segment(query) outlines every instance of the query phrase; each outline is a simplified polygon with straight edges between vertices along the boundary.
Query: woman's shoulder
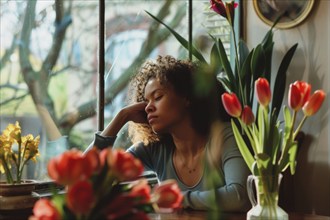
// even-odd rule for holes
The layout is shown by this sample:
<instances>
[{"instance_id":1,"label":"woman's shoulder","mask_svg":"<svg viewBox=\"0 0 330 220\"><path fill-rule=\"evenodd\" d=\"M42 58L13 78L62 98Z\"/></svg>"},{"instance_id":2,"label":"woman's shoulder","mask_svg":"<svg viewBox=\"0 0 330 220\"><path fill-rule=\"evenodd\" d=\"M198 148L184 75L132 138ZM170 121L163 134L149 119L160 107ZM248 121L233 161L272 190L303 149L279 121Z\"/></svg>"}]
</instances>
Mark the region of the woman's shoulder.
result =
<instances>
[{"instance_id":1,"label":"woman's shoulder","mask_svg":"<svg viewBox=\"0 0 330 220\"><path fill-rule=\"evenodd\" d=\"M224 141L229 138L232 138L233 136L233 131L232 126L230 122L220 122L222 123L217 123L219 124L215 127L216 131L213 133L213 137L214 135L222 138L223 140Z\"/></svg>"},{"instance_id":2,"label":"woman's shoulder","mask_svg":"<svg viewBox=\"0 0 330 220\"><path fill-rule=\"evenodd\" d=\"M158 155L169 154L172 148L170 147L173 146L169 143L162 141L154 141L156 142L151 142L147 143L143 142L138 142L132 145L128 150L129 152L140 153L144 152L150 155Z\"/></svg>"}]
</instances>

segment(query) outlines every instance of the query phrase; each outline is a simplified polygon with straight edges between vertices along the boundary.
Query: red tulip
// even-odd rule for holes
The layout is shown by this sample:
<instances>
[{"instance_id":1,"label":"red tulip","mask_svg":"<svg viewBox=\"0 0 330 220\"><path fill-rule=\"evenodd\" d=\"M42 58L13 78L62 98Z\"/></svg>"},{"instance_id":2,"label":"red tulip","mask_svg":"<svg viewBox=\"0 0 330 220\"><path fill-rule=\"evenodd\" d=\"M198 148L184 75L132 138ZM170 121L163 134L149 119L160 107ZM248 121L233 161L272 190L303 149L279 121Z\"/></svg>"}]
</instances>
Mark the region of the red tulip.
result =
<instances>
[{"instance_id":1,"label":"red tulip","mask_svg":"<svg viewBox=\"0 0 330 220\"><path fill-rule=\"evenodd\" d=\"M258 100L261 105L267 107L271 99L271 92L269 84L266 78L260 78L256 80L255 85L255 89L257 97Z\"/></svg>"},{"instance_id":2,"label":"red tulip","mask_svg":"<svg viewBox=\"0 0 330 220\"><path fill-rule=\"evenodd\" d=\"M85 170L86 176L90 176L95 172L99 172L101 168L100 155L99 157L100 153L99 150L97 148L93 148L87 152L84 156L84 163L86 171Z\"/></svg>"},{"instance_id":3,"label":"red tulip","mask_svg":"<svg viewBox=\"0 0 330 220\"><path fill-rule=\"evenodd\" d=\"M326 96L324 91L322 90L318 90L314 92L314 93L305 104L302 109L303 109L303 111L306 116L310 116L316 113L320 108Z\"/></svg>"},{"instance_id":4,"label":"red tulip","mask_svg":"<svg viewBox=\"0 0 330 220\"><path fill-rule=\"evenodd\" d=\"M221 97L222 98L222 102L227 113L233 117L237 117L236 118L240 116L242 111L242 107L236 95L237 94L231 93L232 94L227 93L223 93Z\"/></svg>"},{"instance_id":5,"label":"red tulip","mask_svg":"<svg viewBox=\"0 0 330 220\"><path fill-rule=\"evenodd\" d=\"M294 82L296 83L290 84L288 99L289 104L290 108L294 110L295 111L299 111L309 98L310 97L311 85L305 82L299 81Z\"/></svg>"},{"instance_id":6,"label":"red tulip","mask_svg":"<svg viewBox=\"0 0 330 220\"><path fill-rule=\"evenodd\" d=\"M138 204L142 204L149 203L151 198L150 193L151 190L146 179L142 179L138 181L137 181L133 186L131 191L130 191L129 195L136 200Z\"/></svg>"},{"instance_id":7,"label":"red tulip","mask_svg":"<svg viewBox=\"0 0 330 220\"><path fill-rule=\"evenodd\" d=\"M48 173L51 178L58 183L62 185L70 185L80 180L88 177L86 171L85 167L87 166L84 160L82 152L75 149L72 149L72 150L64 152L64 153L50 160L48 164Z\"/></svg>"},{"instance_id":8,"label":"red tulip","mask_svg":"<svg viewBox=\"0 0 330 220\"><path fill-rule=\"evenodd\" d=\"M234 10L238 5L238 3L236 3L233 1L229 2L225 2L225 3L221 0L210 0L210 4L211 4L210 8L217 13L228 20L229 20L230 17L230 23L233 24L234 18L234 14L235 14Z\"/></svg>"},{"instance_id":9,"label":"red tulip","mask_svg":"<svg viewBox=\"0 0 330 220\"><path fill-rule=\"evenodd\" d=\"M59 212L51 201L47 199L44 198L39 200L35 203L33 210L33 216L32 216L28 219L33 220L60 220L61 218L61 216Z\"/></svg>"},{"instance_id":10,"label":"red tulip","mask_svg":"<svg viewBox=\"0 0 330 220\"><path fill-rule=\"evenodd\" d=\"M102 149L99 155L100 161L100 166L103 167L104 167L104 166L107 161L107 157L109 153L108 150L109 152L110 148L106 148Z\"/></svg>"},{"instance_id":11,"label":"red tulip","mask_svg":"<svg viewBox=\"0 0 330 220\"><path fill-rule=\"evenodd\" d=\"M167 180L156 186L155 185L154 190L152 196L154 201L155 201L159 208L180 208L183 197L179 188L176 181L174 180Z\"/></svg>"},{"instance_id":12,"label":"red tulip","mask_svg":"<svg viewBox=\"0 0 330 220\"><path fill-rule=\"evenodd\" d=\"M144 169L142 163L131 154L124 152L126 151L120 150L109 150L108 156L107 159L109 166L115 175L120 181L124 181L136 179L137 177L141 175Z\"/></svg>"},{"instance_id":13,"label":"red tulip","mask_svg":"<svg viewBox=\"0 0 330 220\"><path fill-rule=\"evenodd\" d=\"M250 107L246 105L247 106L244 106L241 116L241 120L242 120L244 124L249 125L253 123L255 119L254 115L251 108Z\"/></svg>"},{"instance_id":14,"label":"red tulip","mask_svg":"<svg viewBox=\"0 0 330 220\"><path fill-rule=\"evenodd\" d=\"M88 181L84 180L85 181L80 181L70 186L69 186L66 199L67 199L67 204L70 209L71 210L76 214L87 214L90 210L92 207L94 203L94 193L92 184Z\"/></svg>"}]
</instances>

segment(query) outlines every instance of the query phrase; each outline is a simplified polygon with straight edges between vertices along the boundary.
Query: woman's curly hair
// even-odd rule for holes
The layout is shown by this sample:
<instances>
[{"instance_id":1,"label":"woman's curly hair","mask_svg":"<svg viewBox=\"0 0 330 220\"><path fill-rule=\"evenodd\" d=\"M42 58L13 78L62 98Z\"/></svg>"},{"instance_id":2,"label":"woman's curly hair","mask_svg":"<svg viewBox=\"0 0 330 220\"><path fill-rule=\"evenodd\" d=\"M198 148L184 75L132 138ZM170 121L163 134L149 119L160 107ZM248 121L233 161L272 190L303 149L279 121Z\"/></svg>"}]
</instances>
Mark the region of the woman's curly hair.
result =
<instances>
[{"instance_id":1,"label":"woman's curly hair","mask_svg":"<svg viewBox=\"0 0 330 220\"><path fill-rule=\"evenodd\" d=\"M208 77L207 72L202 69L200 64L192 62L188 60L178 60L171 56L167 55L168 56L158 56L156 60L147 60L140 68L130 81L128 92L128 99L129 103L133 103L145 101L144 94L145 87L148 81L153 78L157 79L160 83L164 85L168 84L172 86L177 94L188 99L190 104L190 114L192 121L192 125L197 132L205 135L209 134L212 123L220 116L220 120L224 121L228 119L228 115L223 108L220 97L224 90L218 81L215 76L210 85L201 92L198 85L200 80L205 76ZM130 122L128 129L131 140L134 143L143 141L146 144L157 141L166 136L166 134L155 134L152 130L149 124L141 124Z\"/></svg>"}]
</instances>

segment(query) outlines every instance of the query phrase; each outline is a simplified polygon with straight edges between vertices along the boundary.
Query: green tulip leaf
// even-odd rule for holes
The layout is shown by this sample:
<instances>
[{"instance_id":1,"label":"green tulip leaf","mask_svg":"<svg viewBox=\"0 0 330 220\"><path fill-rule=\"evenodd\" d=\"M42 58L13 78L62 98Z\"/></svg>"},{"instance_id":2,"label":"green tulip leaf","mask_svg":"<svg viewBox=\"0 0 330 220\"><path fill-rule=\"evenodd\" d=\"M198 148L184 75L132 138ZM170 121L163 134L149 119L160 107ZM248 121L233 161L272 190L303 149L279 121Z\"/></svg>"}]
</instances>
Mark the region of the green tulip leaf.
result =
<instances>
[{"instance_id":1,"label":"green tulip leaf","mask_svg":"<svg viewBox=\"0 0 330 220\"><path fill-rule=\"evenodd\" d=\"M272 163L275 164L278 159L279 154L281 145L281 133L277 122L272 120L271 125L272 123L270 133L272 138L269 144L271 144L271 146L273 146L271 154L271 156L273 159Z\"/></svg>"},{"instance_id":2,"label":"green tulip leaf","mask_svg":"<svg viewBox=\"0 0 330 220\"><path fill-rule=\"evenodd\" d=\"M188 41L179 34L174 30L158 18L150 13L151 12L146 11L145 12L155 20L165 26L173 35L181 44L183 46L188 50L189 50L189 45ZM206 61L202 54L193 46L192 45L191 51L194 56L199 60L206 63Z\"/></svg>"},{"instance_id":3,"label":"green tulip leaf","mask_svg":"<svg viewBox=\"0 0 330 220\"><path fill-rule=\"evenodd\" d=\"M255 160L252 165L252 174L256 176L259 176L260 174L257 162Z\"/></svg>"},{"instance_id":4,"label":"green tulip leaf","mask_svg":"<svg viewBox=\"0 0 330 220\"><path fill-rule=\"evenodd\" d=\"M239 40L238 47L239 51L240 65L241 67L243 64L246 60L246 59L250 54L250 52L246 44L243 40Z\"/></svg>"},{"instance_id":5,"label":"green tulip leaf","mask_svg":"<svg viewBox=\"0 0 330 220\"><path fill-rule=\"evenodd\" d=\"M280 162L279 166L279 170L282 172L284 172L289 166L290 165L289 160L289 154L283 154L283 157Z\"/></svg>"},{"instance_id":6,"label":"green tulip leaf","mask_svg":"<svg viewBox=\"0 0 330 220\"><path fill-rule=\"evenodd\" d=\"M266 48L270 46L273 42L273 34L274 36L273 32L273 28L271 28L266 34L263 39L262 42L263 47Z\"/></svg>"},{"instance_id":7,"label":"green tulip leaf","mask_svg":"<svg viewBox=\"0 0 330 220\"><path fill-rule=\"evenodd\" d=\"M217 44L220 56L221 63L224 70L227 75L228 78L231 83L230 90L231 88L231 92L236 92L234 93L238 94L237 91L235 84L236 80L237 81L235 77L231 68L230 62L229 61L225 50L222 42L220 38L217 40L212 36L211 36L216 43L217 41Z\"/></svg>"},{"instance_id":8,"label":"green tulip leaf","mask_svg":"<svg viewBox=\"0 0 330 220\"><path fill-rule=\"evenodd\" d=\"M231 123L232 127L235 138L236 141L239 149L243 157L251 172L253 171L252 168L252 164L253 166L254 159L249 149L239 131L235 123L232 118Z\"/></svg>"},{"instance_id":9,"label":"green tulip leaf","mask_svg":"<svg viewBox=\"0 0 330 220\"><path fill-rule=\"evenodd\" d=\"M259 77L264 76L265 64L265 56L264 51L261 45L258 45L255 49L252 56L251 63L251 71L253 74L254 79L253 81L257 80Z\"/></svg>"},{"instance_id":10,"label":"green tulip leaf","mask_svg":"<svg viewBox=\"0 0 330 220\"><path fill-rule=\"evenodd\" d=\"M289 108L286 106L284 106L283 114L285 123L284 130L284 141L287 141L289 138L291 128L292 124L292 120L293 120L291 116L291 114Z\"/></svg>"},{"instance_id":11,"label":"green tulip leaf","mask_svg":"<svg viewBox=\"0 0 330 220\"><path fill-rule=\"evenodd\" d=\"M264 170L270 170L271 160L270 161L270 156L265 153L260 153L256 155L256 159L258 164L259 164L260 168Z\"/></svg>"},{"instance_id":12,"label":"green tulip leaf","mask_svg":"<svg viewBox=\"0 0 330 220\"><path fill-rule=\"evenodd\" d=\"M289 153L289 157L290 171L293 176L295 174L296 166L296 156L298 148L298 145L296 141L294 142L293 142L288 152Z\"/></svg>"},{"instance_id":13,"label":"green tulip leaf","mask_svg":"<svg viewBox=\"0 0 330 220\"><path fill-rule=\"evenodd\" d=\"M247 100L247 104L248 106L252 106L253 98L253 89L251 92L251 90L253 87L252 77L251 66L251 61L254 49L248 55L245 60L242 66L241 67L241 77L243 84L243 89L245 93L246 94L248 95ZM249 93L250 94L252 95L249 96Z\"/></svg>"},{"instance_id":14,"label":"green tulip leaf","mask_svg":"<svg viewBox=\"0 0 330 220\"><path fill-rule=\"evenodd\" d=\"M264 46L265 47L273 42L273 30L276 25L280 20L286 12L281 12L283 13L279 15L275 20L272 26L271 27L271 28L266 34L263 40L262 39L262 43Z\"/></svg>"},{"instance_id":15,"label":"green tulip leaf","mask_svg":"<svg viewBox=\"0 0 330 220\"><path fill-rule=\"evenodd\" d=\"M266 132L264 117L264 108L259 106L258 112L257 115L257 121L258 125L259 133L258 132L259 136L258 139L261 146L260 145L261 149L260 148L258 152L264 152L265 143L264 143Z\"/></svg>"},{"instance_id":16,"label":"green tulip leaf","mask_svg":"<svg viewBox=\"0 0 330 220\"><path fill-rule=\"evenodd\" d=\"M280 109L281 107L284 95L286 83L286 76L287 70L295 52L298 45L297 42L296 44L292 46L284 56L279 67L276 77L273 89L273 97L271 109ZM277 115L277 117L279 112L278 110Z\"/></svg>"},{"instance_id":17,"label":"green tulip leaf","mask_svg":"<svg viewBox=\"0 0 330 220\"><path fill-rule=\"evenodd\" d=\"M231 92L232 91L231 88L231 84L227 77L225 76L219 76L217 77L218 79L221 83L224 88L227 92Z\"/></svg>"},{"instance_id":18,"label":"green tulip leaf","mask_svg":"<svg viewBox=\"0 0 330 220\"><path fill-rule=\"evenodd\" d=\"M214 43L211 50L210 63L211 66L214 70L216 74L220 72L222 68L221 62L219 62L220 60L220 55L217 44L215 43Z\"/></svg>"}]
</instances>

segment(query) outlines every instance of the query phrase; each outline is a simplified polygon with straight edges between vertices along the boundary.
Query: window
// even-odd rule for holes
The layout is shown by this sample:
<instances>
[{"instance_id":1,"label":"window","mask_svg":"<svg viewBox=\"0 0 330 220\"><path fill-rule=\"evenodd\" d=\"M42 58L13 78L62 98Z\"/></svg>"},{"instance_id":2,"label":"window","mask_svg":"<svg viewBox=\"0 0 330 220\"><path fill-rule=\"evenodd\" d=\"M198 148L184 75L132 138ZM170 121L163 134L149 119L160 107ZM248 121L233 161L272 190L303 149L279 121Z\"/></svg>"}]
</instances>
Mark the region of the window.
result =
<instances>
[{"instance_id":1,"label":"window","mask_svg":"<svg viewBox=\"0 0 330 220\"><path fill-rule=\"evenodd\" d=\"M1 27L0 46L1 63L0 104L0 127L2 131L10 123L20 122L23 132L41 136L40 150L41 156L37 164L31 163L26 175L30 178L47 179L45 165L49 158L69 148L85 149L93 139L93 135L97 128L97 110L96 106L98 77L98 0L92 0L88 1L82 0L69 1L65 0L32 1L18 0L1 0L0 5ZM157 16L159 12L166 12L162 20L184 36L188 36L187 19L187 1L174 1L170 4L165 1L138 0L136 1L120 0L105 1L106 50L105 55L105 76L106 80L105 93L105 125L109 122L114 115L125 103L125 87L135 67L139 66L141 58L154 57L158 54L170 54L174 56L187 58L187 52L169 32L159 35L159 30L165 28L160 24L156 30L150 30L153 19L146 14L144 9ZM207 12L209 1L201 0L193 0L193 40L207 55L211 44L206 29L212 33L228 35L226 27L219 21L212 20L211 14ZM220 27L219 31L213 32L215 27ZM68 139L68 146L64 143Z\"/></svg>"}]
</instances>

